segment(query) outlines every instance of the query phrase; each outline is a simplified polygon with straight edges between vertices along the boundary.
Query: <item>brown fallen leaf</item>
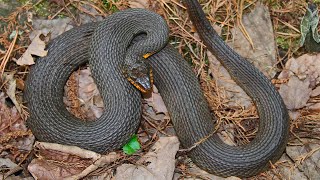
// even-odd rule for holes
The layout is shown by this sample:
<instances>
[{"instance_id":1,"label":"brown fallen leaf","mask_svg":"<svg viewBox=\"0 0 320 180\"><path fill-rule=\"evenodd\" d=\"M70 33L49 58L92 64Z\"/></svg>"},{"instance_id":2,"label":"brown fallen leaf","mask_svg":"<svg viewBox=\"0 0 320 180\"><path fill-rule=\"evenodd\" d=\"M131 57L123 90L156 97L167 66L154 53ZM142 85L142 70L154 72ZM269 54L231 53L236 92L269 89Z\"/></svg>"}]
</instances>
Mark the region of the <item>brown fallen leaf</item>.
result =
<instances>
[{"instance_id":1,"label":"brown fallen leaf","mask_svg":"<svg viewBox=\"0 0 320 180\"><path fill-rule=\"evenodd\" d=\"M80 13L79 15L81 23L84 24L92 22L95 22L103 20L103 18L99 12L94 8L93 7L94 5L91 6L87 4L82 4L76 8L80 9L79 10L83 12L84 13ZM87 2L90 3L90 2L91 1Z\"/></svg>"},{"instance_id":2,"label":"brown fallen leaf","mask_svg":"<svg viewBox=\"0 0 320 180\"><path fill-rule=\"evenodd\" d=\"M148 0L130 0L128 1L129 3L129 7L132 8L139 8L148 9L150 5L150 1Z\"/></svg>"},{"instance_id":3,"label":"brown fallen leaf","mask_svg":"<svg viewBox=\"0 0 320 180\"><path fill-rule=\"evenodd\" d=\"M311 94L312 97L319 96L320 94L320 86L319 86L313 90Z\"/></svg>"},{"instance_id":4,"label":"brown fallen leaf","mask_svg":"<svg viewBox=\"0 0 320 180\"><path fill-rule=\"evenodd\" d=\"M268 9L263 4L258 4L254 10L250 13L244 16L242 21L244 26L246 30L249 34L254 44L255 49L252 49L250 44L241 31L239 27L235 27L232 31L233 35L232 41L228 43L235 51L252 62L257 67L266 75L270 78L274 76L276 72L273 67L276 62L276 58L275 45L272 24L270 19L270 15ZM207 54L209 62L209 67L213 77L220 89L224 90L227 99L231 100L225 103L231 106L241 106L247 108L251 106L252 104L251 98L234 82L227 71L215 57L211 52L207 51Z\"/></svg>"},{"instance_id":5,"label":"brown fallen leaf","mask_svg":"<svg viewBox=\"0 0 320 180\"><path fill-rule=\"evenodd\" d=\"M185 180L194 180L194 179L198 180L202 179L215 180L241 180L240 178L233 176L232 176L225 178L214 175L207 172L201 169L192 162L191 159L187 158L184 162L186 165L187 163L189 167L188 169L189 173L195 176L196 177L202 177L200 178L192 178L194 177L188 178L182 178ZM179 174L176 174L177 179L181 179L179 178Z\"/></svg>"},{"instance_id":6,"label":"brown fallen leaf","mask_svg":"<svg viewBox=\"0 0 320 180\"><path fill-rule=\"evenodd\" d=\"M288 179L305 180L309 179L304 175L305 174L298 169L299 168L295 168L294 169L295 165L292 161L288 156L285 152L281 157L278 162L282 162L281 163L277 168L283 177L288 177Z\"/></svg>"},{"instance_id":7,"label":"brown fallen leaf","mask_svg":"<svg viewBox=\"0 0 320 180\"><path fill-rule=\"evenodd\" d=\"M304 175L308 177L308 179L318 179L320 176L320 160L319 162L320 156L320 149L319 140L310 140L302 139L308 142L305 145L301 146L287 146L286 151L287 154L290 158L291 159L295 161L296 165L300 171L304 173Z\"/></svg>"},{"instance_id":8,"label":"brown fallen leaf","mask_svg":"<svg viewBox=\"0 0 320 180\"><path fill-rule=\"evenodd\" d=\"M19 163L21 160L20 156L21 158L27 154L31 151L35 139L30 130L29 131L25 125L25 121L21 117L18 111L15 106L9 107L6 102L7 96L0 91L0 149L2 158L10 158L14 162ZM14 171L14 169L10 169L12 170Z\"/></svg>"},{"instance_id":9,"label":"brown fallen leaf","mask_svg":"<svg viewBox=\"0 0 320 180\"><path fill-rule=\"evenodd\" d=\"M258 3L253 11L243 16L242 22L245 29L249 35L253 43L254 48L253 49L246 37L243 34L239 27L237 26L231 30L233 37L232 41L228 43L232 48L242 56L246 58L250 61L259 69L269 78L273 78L276 73L275 65L277 61L276 56L276 49L275 45L273 28L268 7L264 6L262 3Z\"/></svg>"},{"instance_id":10,"label":"brown fallen leaf","mask_svg":"<svg viewBox=\"0 0 320 180\"><path fill-rule=\"evenodd\" d=\"M77 169L71 166L73 168L68 167L64 167L62 161L61 164L57 163L51 163L43 159L33 159L31 163L28 166L28 170L32 175L35 179L43 179L50 180L63 179L70 176L81 172L83 170L81 169Z\"/></svg>"},{"instance_id":11,"label":"brown fallen leaf","mask_svg":"<svg viewBox=\"0 0 320 180\"><path fill-rule=\"evenodd\" d=\"M42 34L38 34L32 41L31 43L24 54L16 61L17 64L22 66L23 65L31 65L35 63L33 58L32 55L43 57L47 55L47 50L45 50L45 42L40 39L40 35Z\"/></svg>"},{"instance_id":12,"label":"brown fallen leaf","mask_svg":"<svg viewBox=\"0 0 320 180\"><path fill-rule=\"evenodd\" d=\"M97 153L74 146L63 145L59 144L43 142L36 142L34 147L38 149L38 158L33 160L29 165L28 169L35 179L70 179L74 180L83 178L100 167L106 166L111 163L117 160L121 156L115 153L110 153L106 155L102 155Z\"/></svg>"},{"instance_id":13,"label":"brown fallen leaf","mask_svg":"<svg viewBox=\"0 0 320 180\"><path fill-rule=\"evenodd\" d=\"M280 93L284 99L285 102L288 108L301 108L305 106L313 110L320 109L320 103L311 103L305 104L311 97L315 97L320 95L320 87L319 89L320 81L320 54L314 55L305 54L297 58L293 58L289 59L285 66L284 70L281 72L278 78L281 79L289 79L289 81L295 77L291 82L290 88L288 90L289 82L280 86ZM290 95L285 93L293 93L293 91L296 91L296 95L292 94ZM295 90L291 88L298 88Z\"/></svg>"},{"instance_id":14,"label":"brown fallen leaf","mask_svg":"<svg viewBox=\"0 0 320 180\"><path fill-rule=\"evenodd\" d=\"M151 179L168 180L172 179L175 167L175 156L179 148L179 141L177 137L173 136L174 137L160 137L158 141L154 145L147 154L142 157L137 163L142 165L124 164L117 168L117 173L115 177L116 180L120 180L125 179L130 180Z\"/></svg>"},{"instance_id":15,"label":"brown fallen leaf","mask_svg":"<svg viewBox=\"0 0 320 180\"><path fill-rule=\"evenodd\" d=\"M281 72L278 78L281 79L287 79L294 75L298 77L300 79L308 79L310 84L310 88L314 88L318 85L320 84L320 53L316 55L313 55L305 54L297 58L293 58L289 59L285 66L284 70Z\"/></svg>"},{"instance_id":16,"label":"brown fallen leaf","mask_svg":"<svg viewBox=\"0 0 320 180\"><path fill-rule=\"evenodd\" d=\"M51 39L53 39L64 32L69 30L74 27L71 25L71 18L61 18L57 19L47 20L38 19L34 19L33 22L33 28L34 30L30 33L29 37L31 40L35 38L38 34L42 34L48 37L49 33ZM49 42L49 37L48 39L47 38L45 42Z\"/></svg>"},{"instance_id":17,"label":"brown fallen leaf","mask_svg":"<svg viewBox=\"0 0 320 180\"><path fill-rule=\"evenodd\" d=\"M305 107L311 95L312 89L309 87L310 83L308 79L302 80L295 76L291 76L288 82L288 84L281 84L279 92L283 99L288 109L293 110L299 109Z\"/></svg>"},{"instance_id":18,"label":"brown fallen leaf","mask_svg":"<svg viewBox=\"0 0 320 180\"><path fill-rule=\"evenodd\" d=\"M6 93L9 97L13 103L20 114L22 114L22 105L17 101L16 96L16 79L14 77L15 72L7 72L9 73L4 73L3 78L3 82L7 82L4 84L6 91Z\"/></svg>"},{"instance_id":19,"label":"brown fallen leaf","mask_svg":"<svg viewBox=\"0 0 320 180\"><path fill-rule=\"evenodd\" d=\"M219 89L223 90L227 99L230 101L226 102L229 106L240 106L244 107L249 108L252 104L251 98L245 93L241 87L236 84L232 79L230 75L227 71L215 57L210 51L207 51L207 54L209 62L209 67L213 78L219 87Z\"/></svg>"},{"instance_id":20,"label":"brown fallen leaf","mask_svg":"<svg viewBox=\"0 0 320 180\"><path fill-rule=\"evenodd\" d=\"M76 78L78 79L79 87L78 91L79 93L79 99L83 106L81 107L86 114L87 118L93 120L100 117L102 114L104 110L104 104L101 97L98 89L91 75L90 69L88 68L79 71L81 72L76 74Z\"/></svg>"},{"instance_id":21,"label":"brown fallen leaf","mask_svg":"<svg viewBox=\"0 0 320 180\"><path fill-rule=\"evenodd\" d=\"M88 120L93 120L99 118L102 114L104 110L104 104L96 85L93 79L89 67L81 70L74 72L70 77L65 87L65 96L64 101L68 108L70 108L70 112L75 113L74 109L75 110L79 111L81 116L77 116L77 117Z\"/></svg>"},{"instance_id":22,"label":"brown fallen leaf","mask_svg":"<svg viewBox=\"0 0 320 180\"><path fill-rule=\"evenodd\" d=\"M168 114L168 111L161 96L156 87L157 86L153 86L153 90L152 94L150 98L147 98L145 99L151 107L153 107L154 110L156 114L158 114L162 113L166 115Z\"/></svg>"}]
</instances>

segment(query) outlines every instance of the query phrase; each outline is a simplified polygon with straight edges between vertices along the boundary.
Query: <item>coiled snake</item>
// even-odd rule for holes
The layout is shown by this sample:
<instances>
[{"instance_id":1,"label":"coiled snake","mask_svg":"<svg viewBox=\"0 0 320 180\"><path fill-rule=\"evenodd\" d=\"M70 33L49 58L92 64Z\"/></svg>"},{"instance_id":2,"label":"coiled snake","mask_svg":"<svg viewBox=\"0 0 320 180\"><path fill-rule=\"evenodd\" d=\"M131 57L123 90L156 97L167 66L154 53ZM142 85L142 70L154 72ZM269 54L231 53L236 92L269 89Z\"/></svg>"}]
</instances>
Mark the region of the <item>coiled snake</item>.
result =
<instances>
[{"instance_id":1,"label":"coiled snake","mask_svg":"<svg viewBox=\"0 0 320 180\"><path fill-rule=\"evenodd\" d=\"M30 112L28 124L38 140L73 145L98 152L105 152L122 147L137 130L141 113L141 103L139 91L128 82L122 72L123 63L134 64L145 54L151 52L155 53L147 60L153 68L155 82L170 113L176 132L183 147L188 148L214 131L214 123L196 77L187 63L175 49L167 44L168 36L168 28L165 22L159 15L143 9L130 9L109 15L103 22L84 25L66 32L55 39L48 46L48 56L40 58L31 70L26 82L25 98ZM254 140L248 144L234 147L224 144L217 135L213 135L193 149L188 154L195 164L211 173L223 176L232 176L247 177L255 175L264 170L273 162L280 158L287 142L289 122L287 111L279 94L269 80L251 64L228 47L212 28L200 6L196 0L184 0L191 19L206 46L216 56L238 84L242 87L255 103L260 119L258 132ZM106 110L100 118L94 121L80 121L67 111L63 102L63 90L66 82L71 73L88 60L93 76L104 101ZM143 33L145 37L133 44L131 42L134 37Z\"/></svg>"}]
</instances>

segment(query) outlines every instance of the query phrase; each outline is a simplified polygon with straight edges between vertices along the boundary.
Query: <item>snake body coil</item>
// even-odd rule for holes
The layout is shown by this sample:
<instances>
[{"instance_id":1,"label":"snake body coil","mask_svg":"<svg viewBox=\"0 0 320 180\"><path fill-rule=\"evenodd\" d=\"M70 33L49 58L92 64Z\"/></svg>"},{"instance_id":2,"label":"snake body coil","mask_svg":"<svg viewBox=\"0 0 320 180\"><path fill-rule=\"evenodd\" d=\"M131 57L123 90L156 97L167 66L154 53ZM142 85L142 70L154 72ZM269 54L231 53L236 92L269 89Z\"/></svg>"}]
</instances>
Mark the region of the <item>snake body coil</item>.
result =
<instances>
[{"instance_id":1,"label":"snake body coil","mask_svg":"<svg viewBox=\"0 0 320 180\"><path fill-rule=\"evenodd\" d=\"M141 102L139 93L125 78L121 72L121 65L125 59L151 52L158 52L149 58L154 72L155 82L166 104L173 122L176 132L183 147L187 148L193 145L201 139L211 134L214 129L214 123L196 77L187 63L172 46L166 45L168 37L168 29L163 19L158 15L142 9L129 9L109 16L103 22L86 25L73 29L61 35L52 41L48 47L48 56L39 59L31 71L26 82L25 98L30 111L29 126L39 140L79 146L80 147L98 152L106 152L120 147L128 141L138 128L141 115ZM269 165L269 161L275 162L282 154L288 138L288 114L281 97L267 78L247 61L230 49L214 31L207 20L198 2L194 0L184 0L191 19L204 42L207 46L217 57L235 80L247 93L253 100L256 105L260 118L259 129L255 139L247 145L234 147L224 144L217 135L214 135L189 152L189 155L196 164L209 172L222 176L232 176L247 177L252 176L266 169ZM91 122L85 122L77 119L67 111L63 103L63 88L70 74L82 64L86 63L88 59L94 79L102 96L106 110L100 118ZM132 39L143 32L147 37L131 46Z\"/></svg>"}]
</instances>

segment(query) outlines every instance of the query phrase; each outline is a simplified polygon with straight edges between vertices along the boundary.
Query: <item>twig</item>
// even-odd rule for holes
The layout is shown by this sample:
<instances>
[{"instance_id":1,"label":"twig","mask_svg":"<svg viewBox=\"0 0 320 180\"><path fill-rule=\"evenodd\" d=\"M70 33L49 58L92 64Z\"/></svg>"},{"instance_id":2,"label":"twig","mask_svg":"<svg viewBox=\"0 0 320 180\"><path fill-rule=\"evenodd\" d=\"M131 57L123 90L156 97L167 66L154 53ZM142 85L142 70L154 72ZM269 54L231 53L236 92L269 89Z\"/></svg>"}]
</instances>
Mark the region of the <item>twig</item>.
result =
<instances>
[{"instance_id":1,"label":"twig","mask_svg":"<svg viewBox=\"0 0 320 180\"><path fill-rule=\"evenodd\" d=\"M242 32L249 42L252 48L254 49L254 45L252 40L250 36L246 30L242 22L242 20L243 6L244 0L241 0L239 5L238 6L237 21L238 26L239 28Z\"/></svg>"},{"instance_id":2,"label":"twig","mask_svg":"<svg viewBox=\"0 0 320 180\"><path fill-rule=\"evenodd\" d=\"M16 28L16 32L15 36L8 49L0 65L0 77L2 77L5 70L6 65L10 57L13 50L13 48L16 42L19 32L18 33L18 28Z\"/></svg>"},{"instance_id":3,"label":"twig","mask_svg":"<svg viewBox=\"0 0 320 180\"><path fill-rule=\"evenodd\" d=\"M105 166L117 160L120 156L114 153L111 153L107 155L104 155L88 167L80 173L76 175L75 175L65 178L67 180L75 180L81 179L86 176L100 167Z\"/></svg>"},{"instance_id":4,"label":"twig","mask_svg":"<svg viewBox=\"0 0 320 180\"><path fill-rule=\"evenodd\" d=\"M215 130L208 135L202 138L196 142L190 147L186 149L180 149L179 152L188 152L200 145L202 143L206 141L206 140L214 135L218 129L219 128L215 128Z\"/></svg>"},{"instance_id":5,"label":"twig","mask_svg":"<svg viewBox=\"0 0 320 180\"><path fill-rule=\"evenodd\" d=\"M48 149L62 152L75 155L87 159L92 159L95 161L101 158L101 154L95 153L95 152L83 149L80 148L75 146L63 145L54 143L40 142L36 142L34 146L38 148L44 149Z\"/></svg>"}]
</instances>

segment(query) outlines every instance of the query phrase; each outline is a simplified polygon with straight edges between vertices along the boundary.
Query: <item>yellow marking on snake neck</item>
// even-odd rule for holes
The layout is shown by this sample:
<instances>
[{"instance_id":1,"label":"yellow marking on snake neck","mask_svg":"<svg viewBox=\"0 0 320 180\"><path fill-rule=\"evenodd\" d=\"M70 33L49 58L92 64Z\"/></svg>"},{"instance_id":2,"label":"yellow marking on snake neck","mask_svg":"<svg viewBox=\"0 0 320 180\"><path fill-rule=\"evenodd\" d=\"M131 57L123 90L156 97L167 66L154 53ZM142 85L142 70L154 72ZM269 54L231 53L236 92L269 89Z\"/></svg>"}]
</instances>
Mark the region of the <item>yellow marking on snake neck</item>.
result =
<instances>
[{"instance_id":1,"label":"yellow marking on snake neck","mask_svg":"<svg viewBox=\"0 0 320 180\"><path fill-rule=\"evenodd\" d=\"M142 56L146 59L152 55L154 54L152 53L148 53Z\"/></svg>"}]
</instances>

